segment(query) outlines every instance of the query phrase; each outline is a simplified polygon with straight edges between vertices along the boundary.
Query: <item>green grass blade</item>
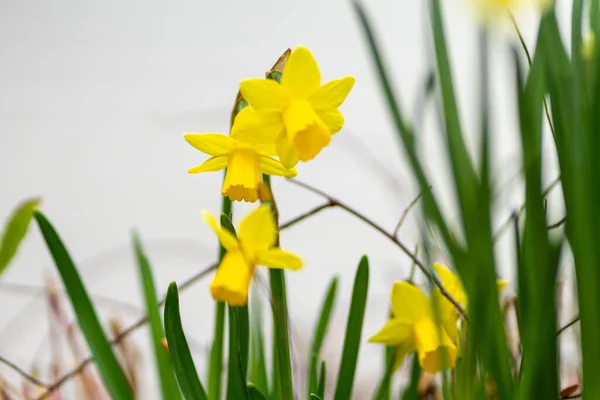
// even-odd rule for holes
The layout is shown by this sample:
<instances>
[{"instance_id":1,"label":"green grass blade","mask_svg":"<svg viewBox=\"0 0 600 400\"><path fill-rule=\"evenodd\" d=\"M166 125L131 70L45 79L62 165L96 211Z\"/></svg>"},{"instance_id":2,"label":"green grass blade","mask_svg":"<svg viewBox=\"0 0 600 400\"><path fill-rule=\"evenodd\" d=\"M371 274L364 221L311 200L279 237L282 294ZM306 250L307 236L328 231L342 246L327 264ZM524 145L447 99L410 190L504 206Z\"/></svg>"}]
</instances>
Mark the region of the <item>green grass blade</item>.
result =
<instances>
[{"instance_id":1,"label":"green grass blade","mask_svg":"<svg viewBox=\"0 0 600 400\"><path fill-rule=\"evenodd\" d=\"M174 373L173 367L167 350L162 346L161 341L165 336L162 322L157 305L158 303L153 275L149 261L143 250L141 243L137 234L134 233L133 238L134 247L143 288L144 296L146 304L146 311L149 319L151 338L153 344L158 376L163 400L172 400L181 399L179 388Z\"/></svg>"},{"instance_id":2,"label":"green grass blade","mask_svg":"<svg viewBox=\"0 0 600 400\"><path fill-rule=\"evenodd\" d=\"M248 397L246 378L248 347L248 315L247 306L241 307L236 307L228 306L229 324L229 355L227 385L227 400L242 400Z\"/></svg>"},{"instance_id":3,"label":"green grass blade","mask_svg":"<svg viewBox=\"0 0 600 400\"><path fill-rule=\"evenodd\" d=\"M251 353L251 359L250 364L249 379L261 393L269 394L268 387L269 389L268 380L265 350L265 344L263 328L262 307L260 299L260 293L256 289L251 297Z\"/></svg>"},{"instance_id":4,"label":"green grass blade","mask_svg":"<svg viewBox=\"0 0 600 400\"><path fill-rule=\"evenodd\" d=\"M164 320L166 336L171 357L179 386L186 400L207 400L207 395L201 383L196 370L182 326L179 307L179 299L177 285L173 281L168 288L165 304L164 315Z\"/></svg>"},{"instance_id":5,"label":"green grass blade","mask_svg":"<svg viewBox=\"0 0 600 400\"><path fill-rule=\"evenodd\" d=\"M338 282L338 278L336 276L330 284L319 315L319 319L314 333L310 356L309 358L310 362L307 376L316 378L318 365L320 357L320 353L323 342L329 323L335 302ZM316 379L309 379L309 384L308 393L315 393L317 389L317 383Z\"/></svg>"},{"instance_id":6,"label":"green grass blade","mask_svg":"<svg viewBox=\"0 0 600 400\"><path fill-rule=\"evenodd\" d=\"M210 400L221 400L221 388L222 382L223 360L224 334L225 328L225 302L216 302L215 307L215 314L214 332L210 355L208 373L208 395ZM222 197L222 215L229 216L232 212L232 201L227 197ZM219 261L221 261L226 251L220 244L219 247ZM226 177L226 169L223 176ZM233 120L235 115L231 116Z\"/></svg>"},{"instance_id":7,"label":"green grass blade","mask_svg":"<svg viewBox=\"0 0 600 400\"><path fill-rule=\"evenodd\" d=\"M97 317L96 313L82 281L71 258L54 228L41 212L35 210L34 215L36 220L61 277L74 310L77 320L96 363L99 372L112 398L118 400L132 400L133 398L130 386L115 356Z\"/></svg>"},{"instance_id":8,"label":"green grass blade","mask_svg":"<svg viewBox=\"0 0 600 400\"><path fill-rule=\"evenodd\" d=\"M248 383L248 388L249 400L266 400L265 396L263 394L253 383Z\"/></svg>"},{"instance_id":9,"label":"green grass blade","mask_svg":"<svg viewBox=\"0 0 600 400\"><path fill-rule=\"evenodd\" d=\"M320 398L324 398L325 395L326 381L327 376L326 371L326 365L325 361L322 361L320 371L318 385L317 389L317 393Z\"/></svg>"},{"instance_id":10,"label":"green grass blade","mask_svg":"<svg viewBox=\"0 0 600 400\"><path fill-rule=\"evenodd\" d=\"M334 400L346 400L351 398L359 351L365 310L368 290L369 276L369 265L367 256L363 256L359 264L355 278L349 313L347 323L342 355L338 376Z\"/></svg>"},{"instance_id":11,"label":"green grass blade","mask_svg":"<svg viewBox=\"0 0 600 400\"><path fill-rule=\"evenodd\" d=\"M33 217L34 211L40 203L40 198L33 198L24 201L18 205L9 218L5 225L0 244L0 274L2 274L8 266L10 262L17 252L20 244L26 235L29 225Z\"/></svg>"},{"instance_id":12,"label":"green grass blade","mask_svg":"<svg viewBox=\"0 0 600 400\"><path fill-rule=\"evenodd\" d=\"M281 400L293 400L294 396L292 378L289 338L289 329L284 271L280 269L269 269L271 292L273 307L275 338L274 342L277 347L278 367L278 377L281 388Z\"/></svg>"},{"instance_id":13,"label":"green grass blade","mask_svg":"<svg viewBox=\"0 0 600 400\"><path fill-rule=\"evenodd\" d=\"M322 397L318 396L317 394L311 393L310 396L310 400L322 400Z\"/></svg>"}]
</instances>

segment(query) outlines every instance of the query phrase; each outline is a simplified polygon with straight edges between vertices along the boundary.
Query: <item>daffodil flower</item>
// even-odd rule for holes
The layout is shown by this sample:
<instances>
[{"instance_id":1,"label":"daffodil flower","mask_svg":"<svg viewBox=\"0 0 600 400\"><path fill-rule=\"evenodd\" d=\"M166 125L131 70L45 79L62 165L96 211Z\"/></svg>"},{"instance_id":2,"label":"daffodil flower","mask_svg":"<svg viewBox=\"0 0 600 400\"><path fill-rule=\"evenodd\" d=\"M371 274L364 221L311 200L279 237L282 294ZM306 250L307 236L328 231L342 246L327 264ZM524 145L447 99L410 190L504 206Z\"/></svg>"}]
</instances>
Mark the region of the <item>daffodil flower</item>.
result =
<instances>
[{"instance_id":1,"label":"daffodil flower","mask_svg":"<svg viewBox=\"0 0 600 400\"><path fill-rule=\"evenodd\" d=\"M247 215L241 222L237 231L238 237L222 228L213 215L207 211L202 211L203 219L215 232L221 244L227 251L218 267L210 288L212 296L216 301L224 301L233 306L238 306L247 304L248 293L250 284L254 275L255 267L261 265L271 268L297 270L301 268L303 264L301 259L292 253L274 247L277 235L277 231L272 210L267 205L262 205Z\"/></svg>"},{"instance_id":2,"label":"daffodil flower","mask_svg":"<svg viewBox=\"0 0 600 400\"><path fill-rule=\"evenodd\" d=\"M379 332L369 339L369 341L397 347L394 371L400 366L407 355L416 350L422 369L429 373L435 373L445 369L455 367L457 350L455 345L443 328L436 326L430 301L422 290L407 282L400 281L395 283L391 294L392 312L393 316Z\"/></svg>"},{"instance_id":3,"label":"daffodil flower","mask_svg":"<svg viewBox=\"0 0 600 400\"><path fill-rule=\"evenodd\" d=\"M460 313L456 308L441 292L437 287L430 295L431 299L435 302L438 309L441 324L452 339L458 338L458 321L460 317ZM450 269L437 263L434 263L434 268L439 278L442 285L448 294L464 309L467 307L467 297L459 277L453 274ZM500 291L505 288L508 282L504 280L497 280L497 289Z\"/></svg>"},{"instance_id":4,"label":"daffodil flower","mask_svg":"<svg viewBox=\"0 0 600 400\"><path fill-rule=\"evenodd\" d=\"M250 130L242 128L231 135L248 143L265 142L275 143L278 155L283 165L290 168L296 165L299 160L305 162L314 158L330 141L332 135L340 130L344 123L344 118L338 108L343 102L354 85L355 79L349 76L321 85L321 75L315 59L307 48L300 46L293 50L282 72L281 83L270 79L245 79L240 84L241 94L253 109L240 118L240 125L250 126ZM260 125L260 130L254 129Z\"/></svg>"},{"instance_id":5,"label":"daffodil flower","mask_svg":"<svg viewBox=\"0 0 600 400\"><path fill-rule=\"evenodd\" d=\"M239 141L233 137L239 126L237 122L239 117L251 110L245 108L237 116L232 129L232 136L215 133L185 133L184 138L191 145L200 151L212 156L203 163L190 169L189 173L196 173L217 171L227 168L227 172L222 187L222 195L236 201L256 202L259 197L259 185L262 180L262 173L279 176L293 177L297 174L295 168L286 168L278 161L269 156L276 155L274 144L254 143L247 143Z\"/></svg>"},{"instance_id":6,"label":"daffodil flower","mask_svg":"<svg viewBox=\"0 0 600 400\"><path fill-rule=\"evenodd\" d=\"M520 10L530 9L543 11L553 3L549 0L472 0L477 9L482 23L487 24L494 24L497 20L499 16L506 16L506 12L514 12Z\"/></svg>"}]
</instances>

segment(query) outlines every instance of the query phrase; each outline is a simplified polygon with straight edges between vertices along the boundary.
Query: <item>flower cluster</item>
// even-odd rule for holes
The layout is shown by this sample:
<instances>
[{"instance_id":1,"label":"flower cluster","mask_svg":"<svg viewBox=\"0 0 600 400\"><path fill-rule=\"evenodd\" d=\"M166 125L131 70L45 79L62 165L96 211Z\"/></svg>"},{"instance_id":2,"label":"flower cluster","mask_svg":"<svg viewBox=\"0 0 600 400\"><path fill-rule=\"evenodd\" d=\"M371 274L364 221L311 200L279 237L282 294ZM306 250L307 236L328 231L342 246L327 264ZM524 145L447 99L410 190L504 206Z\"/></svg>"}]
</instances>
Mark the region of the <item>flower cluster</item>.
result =
<instances>
[{"instance_id":1,"label":"flower cluster","mask_svg":"<svg viewBox=\"0 0 600 400\"><path fill-rule=\"evenodd\" d=\"M331 136L343 128L344 118L338 108L344 101L356 81L353 77L346 77L321 85L321 75L317 64L309 49L298 46L289 56L281 73L280 81L268 78L243 80L239 86L241 97L249 105L240 110L234 118L230 135L215 133L184 133L185 140L196 149L211 156L201 164L189 169L189 173L196 173L226 170L221 193L233 201L257 202L261 197L262 174L287 177L294 177L297 173L295 166L299 161L306 162L315 158L331 141ZM261 265L276 268L296 270L302 267L302 262L297 256L276 247L278 231L272 209L263 204L248 215L240 224L237 236L220 226L213 215L204 210L203 218L216 233L221 244L227 251L220 264L211 285L211 294L215 300L225 301L230 305L243 305L247 303L249 286L252 280L256 266Z\"/></svg>"},{"instance_id":2,"label":"flower cluster","mask_svg":"<svg viewBox=\"0 0 600 400\"><path fill-rule=\"evenodd\" d=\"M379 332L369 339L369 341L397 347L394 365L394 370L400 367L407 355L416 351L423 370L429 373L434 373L455 366L457 355L458 330L460 315L455 305L442 295L441 290L437 288L428 296L420 289L408 282L400 281L394 284L391 296L391 306L393 316ZM434 268L445 291L464 309L467 305L467 298L460 279L451 272L448 268L436 263ZM498 290L502 290L508 283L501 279L498 283ZM434 310L436 310L439 320L439 327L435 321Z\"/></svg>"}]
</instances>

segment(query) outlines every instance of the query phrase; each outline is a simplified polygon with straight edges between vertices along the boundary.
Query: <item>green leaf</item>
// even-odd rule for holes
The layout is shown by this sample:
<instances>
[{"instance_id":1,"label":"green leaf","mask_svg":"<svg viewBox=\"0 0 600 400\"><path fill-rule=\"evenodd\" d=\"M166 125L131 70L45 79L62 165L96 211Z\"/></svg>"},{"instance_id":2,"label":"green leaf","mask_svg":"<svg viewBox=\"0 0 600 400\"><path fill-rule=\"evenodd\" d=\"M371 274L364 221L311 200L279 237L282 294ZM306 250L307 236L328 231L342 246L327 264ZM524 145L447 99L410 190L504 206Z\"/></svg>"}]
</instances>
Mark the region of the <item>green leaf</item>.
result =
<instances>
[{"instance_id":1,"label":"green leaf","mask_svg":"<svg viewBox=\"0 0 600 400\"><path fill-rule=\"evenodd\" d=\"M162 323L157 304L158 304L153 276L150 264L144 252L138 236L135 232L133 236L134 247L142 283L143 287L146 304L146 310L150 325L150 330L156 362L158 374L163 400L172 400L181 399L179 388L174 373L173 367L168 352L163 346L161 342L165 336Z\"/></svg>"},{"instance_id":2,"label":"green leaf","mask_svg":"<svg viewBox=\"0 0 600 400\"><path fill-rule=\"evenodd\" d=\"M351 396L356 369L365 310L368 290L369 276L369 265L367 256L363 256L359 264L355 278L347 324L345 337L334 400L346 400L351 398Z\"/></svg>"},{"instance_id":3,"label":"green leaf","mask_svg":"<svg viewBox=\"0 0 600 400\"><path fill-rule=\"evenodd\" d=\"M327 377L326 372L326 365L325 361L322 361L320 371L318 385L317 389L317 393L320 398L324 398L325 394L326 380Z\"/></svg>"},{"instance_id":4,"label":"green leaf","mask_svg":"<svg viewBox=\"0 0 600 400\"><path fill-rule=\"evenodd\" d=\"M322 400L322 396L321 398L319 395L312 393L310 395L310 399L313 400Z\"/></svg>"},{"instance_id":5,"label":"green leaf","mask_svg":"<svg viewBox=\"0 0 600 400\"><path fill-rule=\"evenodd\" d=\"M261 393L268 393L268 384L267 369L265 351L265 345L263 329L262 306L260 299L260 294L255 287L251 299L251 357L249 379Z\"/></svg>"},{"instance_id":6,"label":"green leaf","mask_svg":"<svg viewBox=\"0 0 600 400\"><path fill-rule=\"evenodd\" d=\"M228 306L229 324L229 355L227 385L227 400L240 400L248 398L246 378L246 373L248 358L248 348L249 330L248 311L247 306L240 307L234 306Z\"/></svg>"},{"instance_id":7,"label":"green leaf","mask_svg":"<svg viewBox=\"0 0 600 400\"><path fill-rule=\"evenodd\" d=\"M249 400L266 400L266 399L262 392L252 383L248 383L247 389L248 389L249 396Z\"/></svg>"},{"instance_id":8,"label":"green leaf","mask_svg":"<svg viewBox=\"0 0 600 400\"><path fill-rule=\"evenodd\" d=\"M41 212L34 211L34 215L49 250L53 258L67 292L77 318L78 325L81 329L96 363L97 368L108 391L113 399L124 400L129 400L133 398L130 386L115 356L97 317L95 310L72 260L57 233L51 224Z\"/></svg>"},{"instance_id":9,"label":"green leaf","mask_svg":"<svg viewBox=\"0 0 600 400\"><path fill-rule=\"evenodd\" d=\"M170 354L175 370L176 377L182 392L186 400L206 400L207 396L198 376L182 326L179 307L179 300L177 284L173 281L168 288L165 304L164 317L165 330Z\"/></svg>"},{"instance_id":10,"label":"green leaf","mask_svg":"<svg viewBox=\"0 0 600 400\"><path fill-rule=\"evenodd\" d=\"M395 361L395 348L389 355L386 350L386 364L383 377L382 377L376 393L373 399L380 400L389 399L391 390L390 391L390 386L391 378L393 373L393 369Z\"/></svg>"},{"instance_id":11,"label":"green leaf","mask_svg":"<svg viewBox=\"0 0 600 400\"><path fill-rule=\"evenodd\" d=\"M309 379L309 384L308 393L314 393L317 389L316 385L317 365L320 358L320 353L324 338L328 327L335 301L337 290L338 279L336 276L329 285L326 296L321 309L318 322L313 337L313 341L311 349L310 360L308 372L308 377L313 377L316 379Z\"/></svg>"},{"instance_id":12,"label":"green leaf","mask_svg":"<svg viewBox=\"0 0 600 400\"><path fill-rule=\"evenodd\" d=\"M410 379L410 383L408 387L406 387L401 397L402 400L413 400L418 398L418 393L419 383L421 375L421 370L417 356L413 356Z\"/></svg>"},{"instance_id":13,"label":"green leaf","mask_svg":"<svg viewBox=\"0 0 600 400\"><path fill-rule=\"evenodd\" d=\"M0 243L0 274L2 274L18 251L19 246L26 234L35 209L40 205L40 198L32 198L22 202L14 209L5 226Z\"/></svg>"}]
</instances>

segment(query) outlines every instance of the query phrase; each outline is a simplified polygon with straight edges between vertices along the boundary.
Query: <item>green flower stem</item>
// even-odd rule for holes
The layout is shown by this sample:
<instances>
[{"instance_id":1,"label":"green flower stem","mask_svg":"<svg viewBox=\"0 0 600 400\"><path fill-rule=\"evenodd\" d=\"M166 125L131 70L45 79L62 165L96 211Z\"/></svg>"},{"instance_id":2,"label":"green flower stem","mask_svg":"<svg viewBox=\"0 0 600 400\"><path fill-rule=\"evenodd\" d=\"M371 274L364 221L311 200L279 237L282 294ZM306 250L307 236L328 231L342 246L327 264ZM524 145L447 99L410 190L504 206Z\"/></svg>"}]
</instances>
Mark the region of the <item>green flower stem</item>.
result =
<instances>
[{"instance_id":1,"label":"green flower stem","mask_svg":"<svg viewBox=\"0 0 600 400\"><path fill-rule=\"evenodd\" d=\"M274 320L275 340L275 344L277 348L279 381L281 389L280 393L282 400L293 400L294 396L291 363L289 335L289 329L287 305L285 275L283 269L269 269L270 286ZM276 224L279 227L279 216L275 200L271 199L269 203L273 210ZM264 173L263 179L272 195L270 177ZM276 246L279 246L279 231L277 232Z\"/></svg>"},{"instance_id":2,"label":"green flower stem","mask_svg":"<svg viewBox=\"0 0 600 400\"><path fill-rule=\"evenodd\" d=\"M216 302L215 309L215 322L213 342L210 355L210 362L208 384L208 394L209 400L221 400L221 385L223 357L224 330L225 322L225 302ZM232 201L227 197L222 197L222 213L230 216L232 209ZM219 262L221 261L226 251L221 245L219 251Z\"/></svg>"}]
</instances>

